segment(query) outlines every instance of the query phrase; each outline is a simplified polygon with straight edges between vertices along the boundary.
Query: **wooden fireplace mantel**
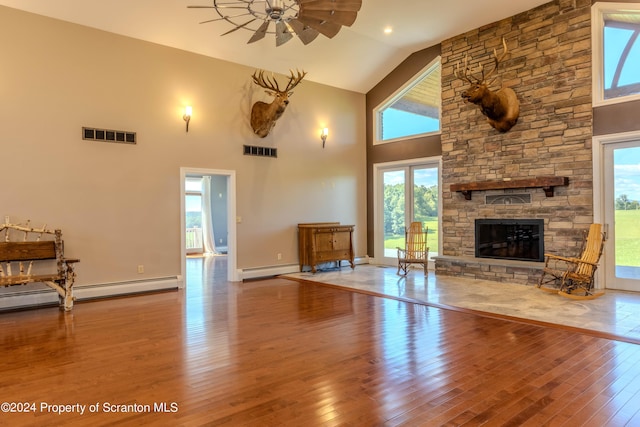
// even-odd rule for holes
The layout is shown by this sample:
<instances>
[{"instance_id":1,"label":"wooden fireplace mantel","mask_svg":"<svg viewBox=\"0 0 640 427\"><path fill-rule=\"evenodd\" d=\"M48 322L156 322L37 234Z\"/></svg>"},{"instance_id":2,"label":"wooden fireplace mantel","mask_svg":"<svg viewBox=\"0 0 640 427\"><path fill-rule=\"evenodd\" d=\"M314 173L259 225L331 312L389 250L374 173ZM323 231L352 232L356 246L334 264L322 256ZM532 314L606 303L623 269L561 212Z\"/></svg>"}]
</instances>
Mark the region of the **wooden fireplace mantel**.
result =
<instances>
[{"instance_id":1,"label":"wooden fireplace mantel","mask_svg":"<svg viewBox=\"0 0 640 427\"><path fill-rule=\"evenodd\" d=\"M496 181L484 181L459 184L451 184L450 189L453 192L459 192L463 194L466 200L471 200L472 191L481 191L501 189L528 188L543 188L547 197L553 197L555 186L567 186L569 182L569 177L562 177L548 176L546 177L540 177L520 179Z\"/></svg>"}]
</instances>

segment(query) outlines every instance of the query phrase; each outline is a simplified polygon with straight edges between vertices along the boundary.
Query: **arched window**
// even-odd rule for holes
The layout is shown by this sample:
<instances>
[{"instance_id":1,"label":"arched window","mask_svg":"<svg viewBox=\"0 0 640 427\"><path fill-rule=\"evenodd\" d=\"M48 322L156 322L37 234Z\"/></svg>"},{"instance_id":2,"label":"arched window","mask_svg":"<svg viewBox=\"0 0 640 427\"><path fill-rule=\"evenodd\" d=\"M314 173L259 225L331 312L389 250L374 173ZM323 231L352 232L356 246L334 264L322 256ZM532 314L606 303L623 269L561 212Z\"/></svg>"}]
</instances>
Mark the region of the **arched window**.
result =
<instances>
[{"instance_id":1,"label":"arched window","mask_svg":"<svg viewBox=\"0 0 640 427\"><path fill-rule=\"evenodd\" d=\"M441 90L441 71L440 56L399 90L386 100L374 110L375 140L373 144L377 144L416 137L421 135L440 132Z\"/></svg>"},{"instance_id":2,"label":"arched window","mask_svg":"<svg viewBox=\"0 0 640 427\"><path fill-rule=\"evenodd\" d=\"M640 4L631 4L597 3L593 7L593 27L594 105L625 101L632 99L640 99Z\"/></svg>"}]
</instances>

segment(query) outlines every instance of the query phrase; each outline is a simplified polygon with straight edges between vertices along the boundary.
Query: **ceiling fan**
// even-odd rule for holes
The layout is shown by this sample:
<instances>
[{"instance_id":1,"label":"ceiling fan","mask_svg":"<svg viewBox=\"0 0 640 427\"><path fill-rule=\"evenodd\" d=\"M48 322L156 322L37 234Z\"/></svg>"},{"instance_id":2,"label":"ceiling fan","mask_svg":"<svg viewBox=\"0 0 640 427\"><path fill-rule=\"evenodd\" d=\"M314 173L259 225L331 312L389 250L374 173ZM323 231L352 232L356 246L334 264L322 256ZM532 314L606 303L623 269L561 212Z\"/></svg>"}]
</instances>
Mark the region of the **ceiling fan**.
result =
<instances>
[{"instance_id":1,"label":"ceiling fan","mask_svg":"<svg viewBox=\"0 0 640 427\"><path fill-rule=\"evenodd\" d=\"M240 29L254 32L248 43L252 43L263 39L266 34L275 34L276 46L280 46L290 40L295 33L305 46L312 41L320 34L332 39L343 26L350 26L354 23L361 6L362 0L213 0L213 5L193 6L186 7L197 9L214 9L220 17L200 22L205 23L225 20L235 27L221 35L229 34Z\"/></svg>"}]
</instances>

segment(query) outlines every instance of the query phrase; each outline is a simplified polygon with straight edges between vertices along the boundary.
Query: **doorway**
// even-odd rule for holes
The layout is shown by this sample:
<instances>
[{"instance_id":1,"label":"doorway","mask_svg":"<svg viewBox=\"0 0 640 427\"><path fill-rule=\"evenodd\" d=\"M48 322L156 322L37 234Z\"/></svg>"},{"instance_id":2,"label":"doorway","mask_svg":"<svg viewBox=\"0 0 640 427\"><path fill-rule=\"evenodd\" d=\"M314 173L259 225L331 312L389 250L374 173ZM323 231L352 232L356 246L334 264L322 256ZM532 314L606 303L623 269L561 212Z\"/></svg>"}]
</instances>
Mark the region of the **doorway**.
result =
<instances>
[{"instance_id":1,"label":"doorway","mask_svg":"<svg viewBox=\"0 0 640 427\"><path fill-rule=\"evenodd\" d=\"M227 207L228 199L227 195L228 177L224 175L199 175L195 176L187 175L185 183L185 206L186 236L186 254L213 255L226 255L228 245L227 238L228 234L227 227Z\"/></svg>"},{"instance_id":2,"label":"doorway","mask_svg":"<svg viewBox=\"0 0 640 427\"><path fill-rule=\"evenodd\" d=\"M236 239L236 212L235 171L193 168L180 168L180 185L181 191L180 198L181 234L181 264L182 286L185 286L187 273L186 258L188 253L196 252L227 252L227 281L238 281ZM202 223L195 224L187 211L196 211L193 204L203 206L211 206L216 198L225 198L226 211L215 215L218 219L218 227L216 227L212 215L202 215ZM198 190L196 185L187 189L188 182L204 182L209 188L205 191L203 187Z\"/></svg>"},{"instance_id":3,"label":"doorway","mask_svg":"<svg viewBox=\"0 0 640 427\"><path fill-rule=\"evenodd\" d=\"M594 149L594 164L595 171L594 176L594 191L596 197L594 217L596 222L603 222L607 235L603 256L603 277L606 288L640 292L640 133L636 132L596 138ZM599 181L598 189L595 185L596 181Z\"/></svg>"},{"instance_id":4,"label":"doorway","mask_svg":"<svg viewBox=\"0 0 640 427\"><path fill-rule=\"evenodd\" d=\"M441 203L439 199L440 177L440 158L414 159L408 161L379 164L374 165L374 203L375 209L374 218L375 230L374 234L375 256L376 263L386 265L395 265L397 261L397 247L404 247L404 230L412 221L418 221L428 228L428 242L430 257L435 256L439 253L440 239L440 219Z\"/></svg>"},{"instance_id":5,"label":"doorway","mask_svg":"<svg viewBox=\"0 0 640 427\"><path fill-rule=\"evenodd\" d=\"M203 237L203 224L208 223L203 217L211 213L203 210L203 176L187 176L185 182L185 237L185 247L187 255L199 254L203 255L207 252L205 248Z\"/></svg>"}]
</instances>

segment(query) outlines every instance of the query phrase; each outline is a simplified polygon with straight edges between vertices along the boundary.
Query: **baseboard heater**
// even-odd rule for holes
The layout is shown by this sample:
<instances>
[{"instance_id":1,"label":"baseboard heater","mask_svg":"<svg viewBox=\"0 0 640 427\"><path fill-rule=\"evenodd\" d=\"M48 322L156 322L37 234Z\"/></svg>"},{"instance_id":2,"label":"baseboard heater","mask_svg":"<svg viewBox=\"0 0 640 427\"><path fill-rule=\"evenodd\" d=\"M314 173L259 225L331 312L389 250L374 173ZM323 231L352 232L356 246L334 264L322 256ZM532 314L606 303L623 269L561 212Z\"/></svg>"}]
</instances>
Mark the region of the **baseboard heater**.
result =
<instances>
[{"instance_id":1,"label":"baseboard heater","mask_svg":"<svg viewBox=\"0 0 640 427\"><path fill-rule=\"evenodd\" d=\"M247 280L264 278L293 273L300 272L300 268L299 264L286 264L288 265L271 266L259 267L241 270L241 280ZM369 257L362 257L354 259L354 264L358 265L367 264L369 263ZM347 263L343 263L342 268L350 269Z\"/></svg>"},{"instance_id":2,"label":"baseboard heater","mask_svg":"<svg viewBox=\"0 0 640 427\"><path fill-rule=\"evenodd\" d=\"M74 297L79 301L150 292L175 289L179 288L179 281L177 276L156 278L123 282L117 282L78 286L74 287ZM5 293L0 295L0 311L7 310L45 306L58 305L58 294L49 288L45 289L40 289Z\"/></svg>"}]
</instances>

